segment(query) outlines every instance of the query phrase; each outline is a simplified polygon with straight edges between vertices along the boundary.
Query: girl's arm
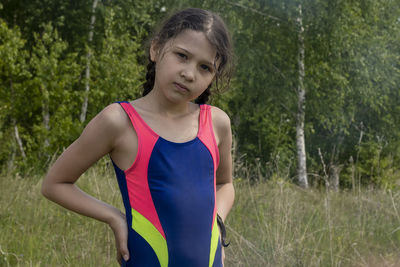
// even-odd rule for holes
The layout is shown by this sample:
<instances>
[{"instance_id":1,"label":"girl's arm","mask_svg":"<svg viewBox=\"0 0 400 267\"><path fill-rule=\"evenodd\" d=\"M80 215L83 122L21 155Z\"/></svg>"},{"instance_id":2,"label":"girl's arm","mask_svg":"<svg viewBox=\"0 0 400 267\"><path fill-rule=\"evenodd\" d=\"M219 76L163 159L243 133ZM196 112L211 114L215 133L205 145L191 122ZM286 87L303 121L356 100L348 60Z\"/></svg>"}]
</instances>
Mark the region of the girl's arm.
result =
<instances>
[{"instance_id":1,"label":"girl's arm","mask_svg":"<svg viewBox=\"0 0 400 267\"><path fill-rule=\"evenodd\" d=\"M216 174L216 178L217 194L216 199L217 203L217 212L224 222L233 204L235 195L232 180L232 156L231 154L232 138L230 120L226 113L217 108L213 107L212 112L213 125L215 130L219 153L220 162ZM224 246L221 252L223 267L225 258Z\"/></svg>"},{"instance_id":2,"label":"girl's arm","mask_svg":"<svg viewBox=\"0 0 400 267\"><path fill-rule=\"evenodd\" d=\"M42 185L42 194L49 199L68 209L83 215L91 217L110 225L116 237L117 242L118 260L120 260L121 255L128 256L127 244L127 228L124 216L118 209L99 200L89 195L82 191L74 184L84 171L85 171L99 159L113 150L121 132L123 132L126 116L121 116L122 109L116 104L112 104L99 113L86 127L79 138L68 147L57 160L47 173Z\"/></svg>"},{"instance_id":3,"label":"girl's arm","mask_svg":"<svg viewBox=\"0 0 400 267\"><path fill-rule=\"evenodd\" d=\"M219 150L219 156L220 160L218 168L216 173L217 195L217 211L224 222L229 212L232 207L234 200L234 189L232 181L232 157L231 153L232 139L230 120L226 113L221 110L217 108L213 107L213 122L216 135L217 142Z\"/></svg>"}]
</instances>

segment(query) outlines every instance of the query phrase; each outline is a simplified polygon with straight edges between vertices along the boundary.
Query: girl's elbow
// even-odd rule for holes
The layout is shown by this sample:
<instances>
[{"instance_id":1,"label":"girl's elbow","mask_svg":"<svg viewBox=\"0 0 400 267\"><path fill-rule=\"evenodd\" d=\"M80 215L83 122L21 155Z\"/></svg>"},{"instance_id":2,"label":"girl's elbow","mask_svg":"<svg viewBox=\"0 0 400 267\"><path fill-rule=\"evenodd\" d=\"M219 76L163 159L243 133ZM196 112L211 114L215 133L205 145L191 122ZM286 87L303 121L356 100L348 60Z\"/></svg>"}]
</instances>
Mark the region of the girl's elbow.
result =
<instances>
[{"instance_id":1,"label":"girl's elbow","mask_svg":"<svg viewBox=\"0 0 400 267\"><path fill-rule=\"evenodd\" d=\"M41 194L48 199L51 199L51 195L52 189L51 183L49 181L48 177L45 177L42 183L41 190Z\"/></svg>"},{"instance_id":2,"label":"girl's elbow","mask_svg":"<svg viewBox=\"0 0 400 267\"><path fill-rule=\"evenodd\" d=\"M47 187L45 180L42 184L41 189L41 193L44 197L48 198L49 191L48 189L48 185Z\"/></svg>"}]
</instances>

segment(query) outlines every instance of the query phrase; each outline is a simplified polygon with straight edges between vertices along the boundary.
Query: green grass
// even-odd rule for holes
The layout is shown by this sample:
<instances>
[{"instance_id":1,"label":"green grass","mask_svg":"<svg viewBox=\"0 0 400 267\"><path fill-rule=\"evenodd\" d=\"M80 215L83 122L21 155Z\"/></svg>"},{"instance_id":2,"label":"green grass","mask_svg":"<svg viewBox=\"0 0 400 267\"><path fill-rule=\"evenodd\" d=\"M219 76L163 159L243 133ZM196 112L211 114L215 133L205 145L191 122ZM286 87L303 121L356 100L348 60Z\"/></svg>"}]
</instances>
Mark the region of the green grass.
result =
<instances>
[{"instance_id":1,"label":"green grass","mask_svg":"<svg viewBox=\"0 0 400 267\"><path fill-rule=\"evenodd\" d=\"M227 220L228 234L231 245L226 250L225 266L395 266L400 266L400 192L368 190L355 193L349 192L329 193L313 190L304 191L295 186L280 180L260 183L251 186L245 181L235 181L236 193L235 205ZM116 266L114 242L112 231L104 224L68 211L48 201L40 195L41 177L31 177L19 178L3 176L0 180L0 266ZM92 195L122 209L122 202L115 178L111 172L100 168L92 168L79 181L79 186Z\"/></svg>"},{"instance_id":2,"label":"green grass","mask_svg":"<svg viewBox=\"0 0 400 267\"><path fill-rule=\"evenodd\" d=\"M261 183L251 186L245 181L236 184L237 196L235 206L228 220L230 237L233 245L227 256L227 266L400 266L400 218L398 210L400 206L400 194L380 191L365 191L354 194L350 192L328 193L315 190L304 191L291 184L279 180L272 182Z\"/></svg>"}]
</instances>

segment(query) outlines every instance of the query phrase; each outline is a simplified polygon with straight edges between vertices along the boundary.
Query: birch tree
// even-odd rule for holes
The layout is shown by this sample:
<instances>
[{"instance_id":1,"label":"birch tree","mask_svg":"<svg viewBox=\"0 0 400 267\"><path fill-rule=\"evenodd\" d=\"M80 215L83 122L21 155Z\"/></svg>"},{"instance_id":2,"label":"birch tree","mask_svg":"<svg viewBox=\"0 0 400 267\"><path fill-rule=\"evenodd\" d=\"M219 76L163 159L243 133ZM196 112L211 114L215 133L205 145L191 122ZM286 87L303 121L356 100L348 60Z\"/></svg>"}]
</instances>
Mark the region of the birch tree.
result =
<instances>
[{"instance_id":1,"label":"birch tree","mask_svg":"<svg viewBox=\"0 0 400 267\"><path fill-rule=\"evenodd\" d=\"M93 39L94 29L95 24L96 20L96 10L98 2L98 0L93 0L89 27L88 40L86 59L85 80L85 86L84 97L81 109L80 122L83 123L86 119L87 110L90 87L90 71L92 54L91 47Z\"/></svg>"},{"instance_id":2,"label":"birch tree","mask_svg":"<svg viewBox=\"0 0 400 267\"><path fill-rule=\"evenodd\" d=\"M298 78L297 95L298 101L297 105L296 136L297 160L298 161L297 172L299 184L304 188L308 188L307 170L306 163L306 159L305 138L304 133L305 111L306 91L304 85L305 68L304 57L305 52L304 39L304 32L303 21L302 6L300 3L298 6L298 16L296 20L297 21L298 31L297 35L298 43Z\"/></svg>"}]
</instances>

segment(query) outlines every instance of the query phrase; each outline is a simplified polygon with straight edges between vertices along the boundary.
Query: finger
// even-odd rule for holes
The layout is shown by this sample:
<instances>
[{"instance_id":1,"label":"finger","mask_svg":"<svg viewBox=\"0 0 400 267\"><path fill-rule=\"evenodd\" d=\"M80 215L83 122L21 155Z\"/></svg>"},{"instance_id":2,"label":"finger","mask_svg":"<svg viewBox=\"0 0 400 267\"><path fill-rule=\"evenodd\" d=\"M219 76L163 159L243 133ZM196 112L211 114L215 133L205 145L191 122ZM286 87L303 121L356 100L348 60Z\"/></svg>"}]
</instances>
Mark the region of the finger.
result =
<instances>
[{"instance_id":1,"label":"finger","mask_svg":"<svg viewBox=\"0 0 400 267\"><path fill-rule=\"evenodd\" d=\"M129 251L126 245L124 246L126 247L121 247L121 248L119 253L121 258L122 256L124 260L127 261L129 260L130 254L129 256Z\"/></svg>"},{"instance_id":2,"label":"finger","mask_svg":"<svg viewBox=\"0 0 400 267\"><path fill-rule=\"evenodd\" d=\"M120 266L122 264L123 252L122 246L123 242L120 241L120 238L119 238L115 240L116 242L116 258Z\"/></svg>"},{"instance_id":3,"label":"finger","mask_svg":"<svg viewBox=\"0 0 400 267\"><path fill-rule=\"evenodd\" d=\"M127 245L127 239L126 235L122 235L121 238L119 238L118 250L119 256L124 258L125 261L128 261L130 256L129 253L129 251Z\"/></svg>"}]
</instances>

